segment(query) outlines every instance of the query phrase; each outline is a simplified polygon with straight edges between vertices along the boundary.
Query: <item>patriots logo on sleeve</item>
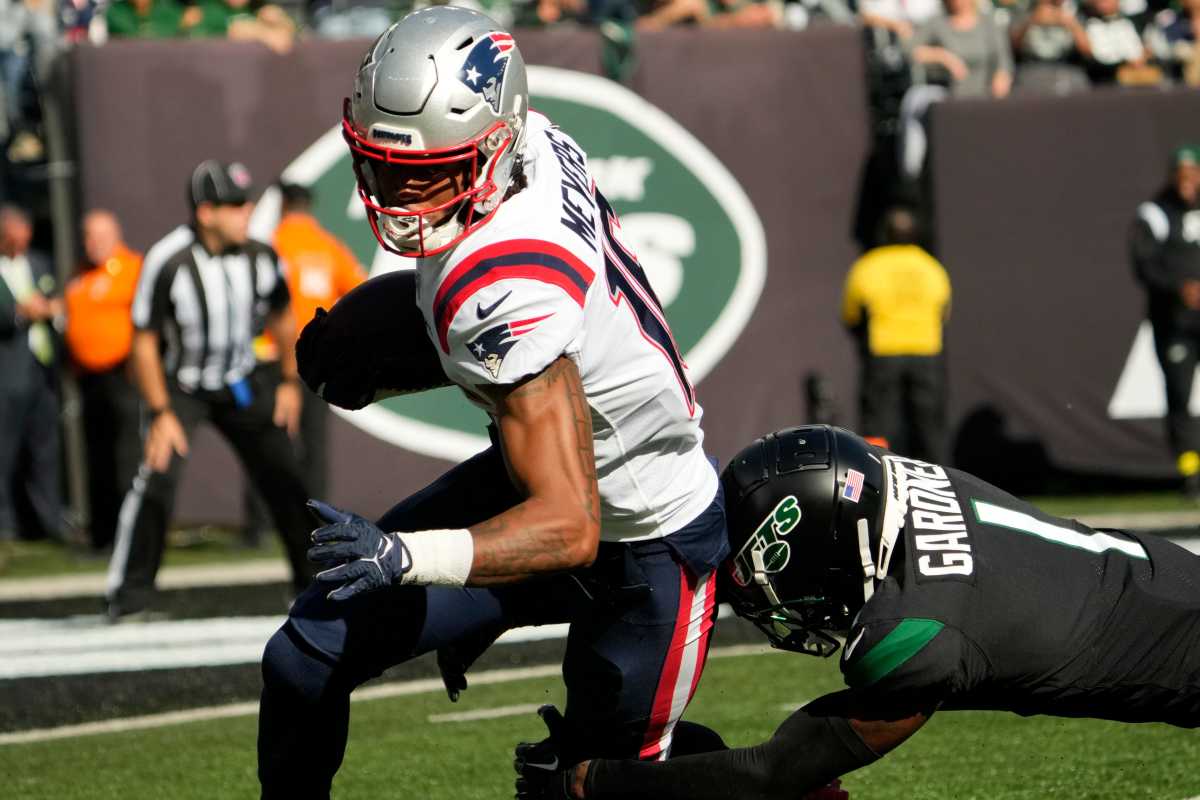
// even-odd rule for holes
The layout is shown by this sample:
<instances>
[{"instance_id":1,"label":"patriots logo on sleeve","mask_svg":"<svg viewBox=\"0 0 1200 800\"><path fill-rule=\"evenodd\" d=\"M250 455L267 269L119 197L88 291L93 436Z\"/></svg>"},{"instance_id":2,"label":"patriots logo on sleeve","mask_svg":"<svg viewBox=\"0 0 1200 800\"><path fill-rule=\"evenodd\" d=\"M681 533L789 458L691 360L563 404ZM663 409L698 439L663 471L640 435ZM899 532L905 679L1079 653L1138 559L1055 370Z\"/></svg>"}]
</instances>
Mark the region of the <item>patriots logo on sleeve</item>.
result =
<instances>
[{"instance_id":1,"label":"patriots logo on sleeve","mask_svg":"<svg viewBox=\"0 0 1200 800\"><path fill-rule=\"evenodd\" d=\"M493 32L485 35L476 42L467 56L457 78L472 91L482 96L490 105L495 113L499 113L500 99L505 73L514 43L511 35L503 32Z\"/></svg>"},{"instance_id":2,"label":"patriots logo on sleeve","mask_svg":"<svg viewBox=\"0 0 1200 800\"><path fill-rule=\"evenodd\" d=\"M534 330L538 323L553 315L548 314L534 318L502 323L486 330L467 345L474 358L486 368L493 378L497 378L504 358L521 337Z\"/></svg>"}]
</instances>

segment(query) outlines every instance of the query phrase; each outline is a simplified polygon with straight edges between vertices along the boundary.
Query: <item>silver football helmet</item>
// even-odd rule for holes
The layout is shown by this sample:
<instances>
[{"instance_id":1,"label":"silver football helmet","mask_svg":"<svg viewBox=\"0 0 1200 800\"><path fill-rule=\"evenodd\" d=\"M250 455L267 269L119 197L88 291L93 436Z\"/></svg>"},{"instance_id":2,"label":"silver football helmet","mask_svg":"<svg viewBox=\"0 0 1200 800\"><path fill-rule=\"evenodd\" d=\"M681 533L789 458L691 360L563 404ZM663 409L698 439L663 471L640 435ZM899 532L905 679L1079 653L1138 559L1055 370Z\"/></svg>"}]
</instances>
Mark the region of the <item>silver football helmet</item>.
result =
<instances>
[{"instance_id":1,"label":"silver football helmet","mask_svg":"<svg viewBox=\"0 0 1200 800\"><path fill-rule=\"evenodd\" d=\"M411 13L385 31L368 50L356 75L353 96L344 103L343 133L352 153L360 196L377 239L389 251L413 258L445 251L491 219L504 197L523 149L528 100L525 65L512 37L490 18L476 11L450 6L438 6Z\"/></svg>"}]
</instances>

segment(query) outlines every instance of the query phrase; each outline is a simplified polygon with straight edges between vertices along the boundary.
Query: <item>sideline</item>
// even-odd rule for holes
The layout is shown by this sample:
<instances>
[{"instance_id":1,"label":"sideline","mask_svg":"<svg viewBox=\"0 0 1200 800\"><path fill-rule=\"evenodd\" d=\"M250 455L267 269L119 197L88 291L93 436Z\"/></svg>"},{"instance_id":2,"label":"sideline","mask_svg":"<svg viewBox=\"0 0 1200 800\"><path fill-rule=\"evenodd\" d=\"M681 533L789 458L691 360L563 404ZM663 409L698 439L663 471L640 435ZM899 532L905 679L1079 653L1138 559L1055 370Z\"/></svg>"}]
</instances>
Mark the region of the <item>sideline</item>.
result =
<instances>
[{"instance_id":1,"label":"sideline","mask_svg":"<svg viewBox=\"0 0 1200 800\"><path fill-rule=\"evenodd\" d=\"M258 702L247 702L134 717L0 734L0 746L32 743L84 736L150 729L188 723L254 715L258 709ZM379 699L444 691L441 679L420 679L411 681L367 687L352 694L351 702L365 702ZM535 678L558 676L562 665L553 664L516 668L492 670L469 674L471 686L493 685ZM766 645L755 644L720 647L710 651L709 658L720 658L779 653Z\"/></svg>"},{"instance_id":2,"label":"sideline","mask_svg":"<svg viewBox=\"0 0 1200 800\"><path fill-rule=\"evenodd\" d=\"M242 562L204 565L165 567L158 574L157 585L160 590L237 586L290 582L290 574L284 559L280 557ZM103 597L106 586L106 575L102 572L84 574L13 578L0 578L0 602L19 602L57 600L78 597ZM1090 527L1151 531L1158 530L1179 532L1187 528L1197 528L1197 536L1184 538L1173 537L1173 541L1200 555L1200 510L1184 511L1130 512L1080 515L1077 520Z\"/></svg>"}]
</instances>

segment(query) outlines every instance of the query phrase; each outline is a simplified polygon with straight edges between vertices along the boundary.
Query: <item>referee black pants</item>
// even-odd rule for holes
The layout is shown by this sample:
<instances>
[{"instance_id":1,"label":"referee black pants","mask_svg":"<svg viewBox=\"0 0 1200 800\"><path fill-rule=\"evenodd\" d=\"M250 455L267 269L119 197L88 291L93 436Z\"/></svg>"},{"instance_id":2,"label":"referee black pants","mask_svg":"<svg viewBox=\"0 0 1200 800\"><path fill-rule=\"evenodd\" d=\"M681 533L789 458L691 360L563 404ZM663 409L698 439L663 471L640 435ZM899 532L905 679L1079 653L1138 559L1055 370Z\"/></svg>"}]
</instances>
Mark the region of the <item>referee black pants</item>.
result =
<instances>
[{"instance_id":1,"label":"referee black pants","mask_svg":"<svg viewBox=\"0 0 1200 800\"><path fill-rule=\"evenodd\" d=\"M295 591L299 592L311 581L312 569L306 558L309 534L314 526L305 506L308 494L286 432L273 424L274 384L257 372L249 378L253 396L248 406L238 407L229 391L185 393L176 386L170 386L172 407L190 440L198 422L207 421L214 425L234 449L247 472L266 501L286 549L292 572ZM143 463L121 507L112 559L109 566L107 596L111 613L122 614L142 610L152 601L155 577L161 562L179 478L185 459L175 453L166 472L151 472Z\"/></svg>"},{"instance_id":2,"label":"referee black pants","mask_svg":"<svg viewBox=\"0 0 1200 800\"><path fill-rule=\"evenodd\" d=\"M886 438L890 450L899 454L936 463L945 463L946 393L945 366L942 355L930 356L867 356L863 362L860 383L860 431L863 435Z\"/></svg>"}]
</instances>

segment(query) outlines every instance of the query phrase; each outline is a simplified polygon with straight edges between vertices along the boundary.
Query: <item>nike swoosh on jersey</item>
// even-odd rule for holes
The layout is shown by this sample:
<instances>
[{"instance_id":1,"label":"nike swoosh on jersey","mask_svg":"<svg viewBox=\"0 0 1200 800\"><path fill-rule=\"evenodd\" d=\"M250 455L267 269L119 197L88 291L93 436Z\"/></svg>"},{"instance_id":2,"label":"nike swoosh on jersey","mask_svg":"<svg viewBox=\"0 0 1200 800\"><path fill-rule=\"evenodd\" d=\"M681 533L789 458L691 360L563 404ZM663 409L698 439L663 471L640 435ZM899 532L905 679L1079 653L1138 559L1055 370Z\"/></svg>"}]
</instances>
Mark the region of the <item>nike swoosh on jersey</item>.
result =
<instances>
[{"instance_id":1,"label":"nike swoosh on jersey","mask_svg":"<svg viewBox=\"0 0 1200 800\"><path fill-rule=\"evenodd\" d=\"M479 320L484 320L494 312L511 294L512 289L503 296L492 304L485 308L482 305L477 303L476 313Z\"/></svg>"},{"instance_id":2,"label":"nike swoosh on jersey","mask_svg":"<svg viewBox=\"0 0 1200 800\"><path fill-rule=\"evenodd\" d=\"M860 630L858 634L843 650L843 660L847 661L851 658L852 653L865 634L865 627Z\"/></svg>"}]
</instances>

